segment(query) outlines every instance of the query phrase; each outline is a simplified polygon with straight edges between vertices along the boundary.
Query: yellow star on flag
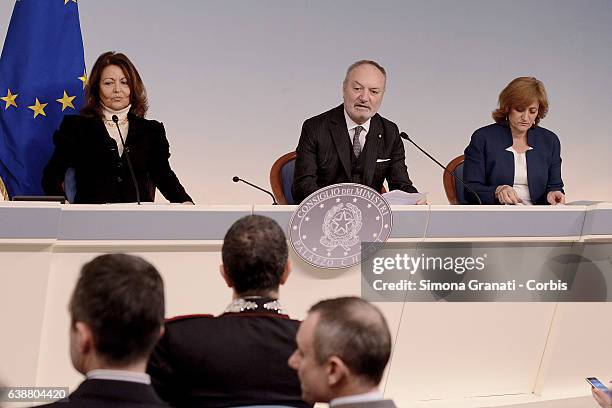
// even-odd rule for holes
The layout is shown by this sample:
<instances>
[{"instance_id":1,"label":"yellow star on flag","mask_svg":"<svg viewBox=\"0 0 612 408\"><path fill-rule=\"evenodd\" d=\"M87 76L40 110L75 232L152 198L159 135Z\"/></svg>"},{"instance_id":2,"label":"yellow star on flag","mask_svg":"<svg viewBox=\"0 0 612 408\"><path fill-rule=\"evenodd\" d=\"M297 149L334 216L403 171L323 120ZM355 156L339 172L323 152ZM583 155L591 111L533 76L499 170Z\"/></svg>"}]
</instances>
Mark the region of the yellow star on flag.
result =
<instances>
[{"instance_id":1,"label":"yellow star on flag","mask_svg":"<svg viewBox=\"0 0 612 408\"><path fill-rule=\"evenodd\" d=\"M38 99L37 97L36 99L36 103L32 106L28 106L28 108L34 111L34 118L35 118L40 114L44 116L46 116L46 112L45 114L44 109L48 104L49 103L45 103L41 104Z\"/></svg>"},{"instance_id":2,"label":"yellow star on flag","mask_svg":"<svg viewBox=\"0 0 612 408\"><path fill-rule=\"evenodd\" d=\"M56 101L62 104L62 112L68 107L75 109L73 104L72 101L77 97L75 96L68 96L65 90L64 89L63 97L59 99L56 99Z\"/></svg>"},{"instance_id":3,"label":"yellow star on flag","mask_svg":"<svg viewBox=\"0 0 612 408\"><path fill-rule=\"evenodd\" d=\"M86 71L84 71L83 76L77 78L82 81L83 85L83 89L84 89L88 81L88 77L87 76Z\"/></svg>"},{"instance_id":4,"label":"yellow star on flag","mask_svg":"<svg viewBox=\"0 0 612 408\"><path fill-rule=\"evenodd\" d=\"M5 106L5 110L6 110L11 106L17 107L15 100L18 95L19 94L12 94L10 89L8 89L8 92L6 96L0 98L1 99L6 102Z\"/></svg>"},{"instance_id":5,"label":"yellow star on flag","mask_svg":"<svg viewBox=\"0 0 612 408\"><path fill-rule=\"evenodd\" d=\"M69 1L72 1L70 0L64 0L64 4L66 5ZM74 3L77 3L77 0L72 0Z\"/></svg>"}]
</instances>

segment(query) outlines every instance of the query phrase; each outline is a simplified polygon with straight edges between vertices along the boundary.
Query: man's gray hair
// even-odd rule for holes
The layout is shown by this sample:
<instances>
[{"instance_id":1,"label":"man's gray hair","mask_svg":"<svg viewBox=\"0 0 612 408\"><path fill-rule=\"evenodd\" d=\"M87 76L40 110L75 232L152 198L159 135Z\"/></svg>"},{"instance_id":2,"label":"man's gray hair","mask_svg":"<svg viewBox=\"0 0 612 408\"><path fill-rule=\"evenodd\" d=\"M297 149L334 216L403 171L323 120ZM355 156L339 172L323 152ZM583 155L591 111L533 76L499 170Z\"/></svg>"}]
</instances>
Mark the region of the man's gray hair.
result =
<instances>
[{"instance_id":1,"label":"man's gray hair","mask_svg":"<svg viewBox=\"0 0 612 408\"><path fill-rule=\"evenodd\" d=\"M386 320L378 308L363 299L356 297L342 297L334 299L322 300L310 308L309 313L318 313L319 317L315 330L314 339L315 357L321 365L333 356L338 356L355 375L374 385L379 385L391 352L391 335Z\"/></svg>"},{"instance_id":2,"label":"man's gray hair","mask_svg":"<svg viewBox=\"0 0 612 408\"><path fill-rule=\"evenodd\" d=\"M351 71L356 68L362 65L371 65L378 69L383 75L385 77L385 81L387 76L386 71L378 62L371 60L367 60L363 59L365 60L360 60L355 62L348 67L345 77L344 82L346 82Z\"/></svg>"}]
</instances>

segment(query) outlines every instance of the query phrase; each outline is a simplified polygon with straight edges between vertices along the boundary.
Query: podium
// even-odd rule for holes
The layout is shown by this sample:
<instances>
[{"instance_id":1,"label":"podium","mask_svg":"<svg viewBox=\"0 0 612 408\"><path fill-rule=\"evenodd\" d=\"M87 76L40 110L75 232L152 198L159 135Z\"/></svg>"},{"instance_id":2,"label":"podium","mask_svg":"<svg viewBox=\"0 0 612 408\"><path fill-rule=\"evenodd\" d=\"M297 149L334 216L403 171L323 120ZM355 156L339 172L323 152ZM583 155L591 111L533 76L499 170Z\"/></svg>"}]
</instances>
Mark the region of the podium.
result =
<instances>
[{"instance_id":1,"label":"podium","mask_svg":"<svg viewBox=\"0 0 612 408\"><path fill-rule=\"evenodd\" d=\"M68 301L81 266L99 253L126 252L145 257L159 269L165 281L167 316L195 313L221 313L232 297L219 274L223 234L235 220L252 213L273 217L285 229L295 207L254 205L216 206L153 205L63 205L55 203L0 202L0 320L4 328L0 342L0 380L10 386L68 386L72 389L83 379L71 366L68 351ZM442 300L435 302L378 303L388 320L394 339L394 353L380 388L401 407L479 406L526 406L549 402L561 406L559 400L588 404L590 389L584 377L610 375L609 346L612 342L611 303L599 302L570 303L502 302L476 303L453 303ZM451 206L394 206L391 242L417 254L423 244L470 243L473 248L494 248L500 261L517 268L541 268L559 260L559 254L569 253L581 257L578 273L587 274L600 271L601 284L610 292L612 272L612 204L600 203L589 205L549 207ZM280 302L293 318L303 318L311 305L323 298L360 294L361 284L360 268L328 270L313 268L290 253L294 271L280 291Z\"/></svg>"}]
</instances>

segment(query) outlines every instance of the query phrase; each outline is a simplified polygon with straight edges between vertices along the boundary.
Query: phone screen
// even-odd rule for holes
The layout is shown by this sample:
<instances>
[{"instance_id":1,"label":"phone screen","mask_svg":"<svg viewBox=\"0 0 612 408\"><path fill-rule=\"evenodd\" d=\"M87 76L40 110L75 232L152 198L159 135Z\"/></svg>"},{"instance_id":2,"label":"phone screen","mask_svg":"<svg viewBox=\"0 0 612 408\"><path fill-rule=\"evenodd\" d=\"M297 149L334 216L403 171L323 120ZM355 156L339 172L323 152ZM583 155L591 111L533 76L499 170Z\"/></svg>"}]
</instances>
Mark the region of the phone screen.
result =
<instances>
[{"instance_id":1,"label":"phone screen","mask_svg":"<svg viewBox=\"0 0 612 408\"><path fill-rule=\"evenodd\" d=\"M608 388L596 378L595 377L591 377L586 379L592 386L600 389L606 392L609 392Z\"/></svg>"}]
</instances>

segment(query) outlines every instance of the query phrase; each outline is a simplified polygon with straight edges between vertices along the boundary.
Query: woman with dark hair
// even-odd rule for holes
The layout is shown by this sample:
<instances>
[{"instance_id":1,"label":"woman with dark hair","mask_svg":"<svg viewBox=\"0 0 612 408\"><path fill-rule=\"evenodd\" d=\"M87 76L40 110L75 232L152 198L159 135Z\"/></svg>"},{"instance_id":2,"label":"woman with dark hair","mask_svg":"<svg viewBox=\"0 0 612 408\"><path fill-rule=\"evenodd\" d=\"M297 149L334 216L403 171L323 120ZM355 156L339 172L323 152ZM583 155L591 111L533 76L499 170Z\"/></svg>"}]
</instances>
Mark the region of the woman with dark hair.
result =
<instances>
[{"instance_id":1,"label":"woman with dark hair","mask_svg":"<svg viewBox=\"0 0 612 408\"><path fill-rule=\"evenodd\" d=\"M170 202L193 202L169 165L169 146L163 125L159 122L145 119L148 106L146 91L140 76L131 61L123 53L107 52L99 57L93 66L86 90L86 104L79 115L67 115L54 135L55 150L43 173L42 186L47 195L64 195L64 180L67 169L74 169L76 188L75 203L106 203L133 202L138 199L121 137L128 152L141 201L153 201L156 187Z\"/></svg>"},{"instance_id":2,"label":"woman with dark hair","mask_svg":"<svg viewBox=\"0 0 612 408\"><path fill-rule=\"evenodd\" d=\"M499 108L494 111L492 116L496 123L476 130L472 136L470 143L465 150L464 173L464 180L479 196L483 204L549 204L553 205L565 203L561 173L560 141L553 132L538 126L541 119L545 117L548 111L548 102L546 92L542 82L532 77L519 77L509 83L499 96ZM466 189L465 196L469 203L474 204L478 202L476 197Z\"/></svg>"}]
</instances>

